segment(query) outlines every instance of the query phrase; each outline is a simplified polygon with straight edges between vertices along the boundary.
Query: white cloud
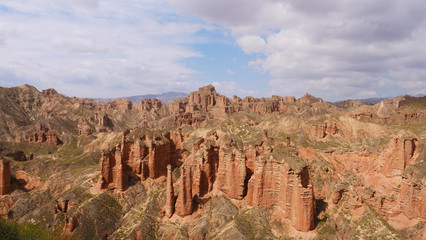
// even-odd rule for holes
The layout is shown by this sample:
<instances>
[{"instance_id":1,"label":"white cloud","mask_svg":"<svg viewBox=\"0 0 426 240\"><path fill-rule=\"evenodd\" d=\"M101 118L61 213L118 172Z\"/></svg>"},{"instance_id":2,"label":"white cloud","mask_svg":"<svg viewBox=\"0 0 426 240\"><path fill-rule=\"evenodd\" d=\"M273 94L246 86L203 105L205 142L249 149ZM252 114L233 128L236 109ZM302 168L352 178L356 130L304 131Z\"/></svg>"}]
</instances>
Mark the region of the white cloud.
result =
<instances>
[{"instance_id":1,"label":"white cloud","mask_svg":"<svg viewBox=\"0 0 426 240\"><path fill-rule=\"evenodd\" d=\"M32 84L41 89L53 87L66 94L86 97L112 97L169 91L188 91L201 84L193 81L199 74L181 62L186 58L198 57L202 55L186 46L198 40L192 36L201 29L213 29L214 27L192 19L188 19L173 12L165 1L144 0L116 1L77 0L57 1L20 1L4 0L0 4L4 12L0 16L0 75L3 86L11 86L26 83Z\"/></svg>"},{"instance_id":2,"label":"white cloud","mask_svg":"<svg viewBox=\"0 0 426 240\"><path fill-rule=\"evenodd\" d=\"M222 81L220 82L213 82L212 85L215 86L216 91L220 93L229 97L231 97L235 95L242 97L248 96L251 95L256 95L256 92L251 90L245 90L234 81Z\"/></svg>"},{"instance_id":3,"label":"white cloud","mask_svg":"<svg viewBox=\"0 0 426 240\"><path fill-rule=\"evenodd\" d=\"M236 42L246 54L254 54L258 59L247 64L271 76L269 83L273 94L302 96L306 91L330 100L335 100L360 96L376 96L393 91L414 94L426 92L426 50L424 46L426 40L426 5L423 0L410 0L406 1L392 0L361 0L356 2L349 0L327 0L321 1L299 0L276 0L254 1L230 0L225 2L232 9L239 5L238 11L225 10L225 3L220 1L170 0L171 4L184 12L196 15L206 20L219 24L231 30Z\"/></svg>"},{"instance_id":4,"label":"white cloud","mask_svg":"<svg viewBox=\"0 0 426 240\"><path fill-rule=\"evenodd\" d=\"M226 72L231 75L234 75L235 73L235 72L229 69L227 69Z\"/></svg>"},{"instance_id":5,"label":"white cloud","mask_svg":"<svg viewBox=\"0 0 426 240\"><path fill-rule=\"evenodd\" d=\"M243 36L238 39L237 40L237 44L247 53L253 53L264 52L265 50L266 44L265 40L260 37L261 36L255 36L250 35L246 36Z\"/></svg>"}]
</instances>

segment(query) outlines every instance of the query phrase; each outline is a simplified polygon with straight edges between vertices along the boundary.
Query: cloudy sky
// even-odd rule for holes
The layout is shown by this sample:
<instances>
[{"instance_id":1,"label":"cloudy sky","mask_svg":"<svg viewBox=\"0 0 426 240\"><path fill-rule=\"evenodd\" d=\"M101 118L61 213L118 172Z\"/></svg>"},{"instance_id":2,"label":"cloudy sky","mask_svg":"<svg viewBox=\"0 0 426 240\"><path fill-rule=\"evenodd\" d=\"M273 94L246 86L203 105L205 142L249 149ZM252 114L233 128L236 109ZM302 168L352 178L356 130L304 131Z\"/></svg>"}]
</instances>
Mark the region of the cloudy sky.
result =
<instances>
[{"instance_id":1,"label":"cloudy sky","mask_svg":"<svg viewBox=\"0 0 426 240\"><path fill-rule=\"evenodd\" d=\"M226 95L252 96L289 95L299 97L307 92L330 101L352 98L361 98L426 93L426 4L424 0L324 0L320 1L300 0L126 0L119 1L105 0L0 0L0 86L10 87L27 83L35 86L39 89L54 88L68 96L89 97L115 97L172 91L189 92L209 83L214 84L219 92Z\"/></svg>"}]
</instances>

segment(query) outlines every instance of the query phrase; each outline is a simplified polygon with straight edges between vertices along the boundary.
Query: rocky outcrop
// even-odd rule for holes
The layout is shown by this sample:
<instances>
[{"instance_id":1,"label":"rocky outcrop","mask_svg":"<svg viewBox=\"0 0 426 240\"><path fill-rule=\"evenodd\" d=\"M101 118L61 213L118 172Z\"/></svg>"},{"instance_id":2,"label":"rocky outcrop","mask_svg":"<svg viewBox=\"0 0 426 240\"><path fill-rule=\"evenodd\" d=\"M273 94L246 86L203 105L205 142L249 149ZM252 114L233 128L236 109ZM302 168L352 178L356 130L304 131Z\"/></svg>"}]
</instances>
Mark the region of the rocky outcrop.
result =
<instances>
[{"instance_id":1,"label":"rocky outcrop","mask_svg":"<svg viewBox=\"0 0 426 240\"><path fill-rule=\"evenodd\" d=\"M122 112L133 109L133 104L129 99L119 98L112 102L107 103L102 107L106 110L110 109Z\"/></svg>"},{"instance_id":2,"label":"rocky outcrop","mask_svg":"<svg viewBox=\"0 0 426 240\"><path fill-rule=\"evenodd\" d=\"M390 140L388 144L382 153L380 157L381 161L384 162L383 173L386 177L400 176L405 168L413 164L415 160L413 158L416 148L416 144L417 140L415 137L408 135L404 136L400 134L400 136L393 136Z\"/></svg>"},{"instance_id":3,"label":"rocky outcrop","mask_svg":"<svg viewBox=\"0 0 426 240\"><path fill-rule=\"evenodd\" d=\"M42 90L42 93L45 97L50 98L65 98L65 96L61 94L58 93L55 89L51 88L50 89Z\"/></svg>"},{"instance_id":4,"label":"rocky outcrop","mask_svg":"<svg viewBox=\"0 0 426 240\"><path fill-rule=\"evenodd\" d=\"M300 231L309 231L314 228L315 200L314 202L313 188L311 184L308 170L306 163L299 159L295 159L289 158L281 154L273 153L263 155L256 161L256 167L253 175L248 182L247 199L248 203L253 206L277 206L285 211L285 217L289 219L294 227Z\"/></svg>"},{"instance_id":5,"label":"rocky outcrop","mask_svg":"<svg viewBox=\"0 0 426 240\"><path fill-rule=\"evenodd\" d=\"M295 97L287 97L273 96L270 98L255 98L250 96L243 99L235 96L231 99L217 93L215 89L212 85L207 85L209 86L202 87L197 91L190 93L187 98L176 100L170 103L169 108L170 113L181 117L186 116L184 113L191 113L202 112L210 114L210 116L220 116L224 114L228 114L245 110L261 114L273 113L275 112L285 114L289 114L293 111L286 104L296 102Z\"/></svg>"},{"instance_id":6,"label":"rocky outcrop","mask_svg":"<svg viewBox=\"0 0 426 240\"><path fill-rule=\"evenodd\" d=\"M31 134L27 135L23 141L25 141L29 143L48 143L56 145L60 145L60 141L56 134L57 133L52 132L48 127L46 127L39 123L39 124L36 125L35 130Z\"/></svg>"},{"instance_id":7,"label":"rocky outcrop","mask_svg":"<svg viewBox=\"0 0 426 240\"><path fill-rule=\"evenodd\" d=\"M320 102L324 102L321 98L317 98L307 93L304 96L298 99L297 98L297 102L301 103L310 104Z\"/></svg>"},{"instance_id":8,"label":"rocky outcrop","mask_svg":"<svg viewBox=\"0 0 426 240\"><path fill-rule=\"evenodd\" d=\"M10 161L0 157L0 195L4 195L9 194L11 189L10 184L11 172L10 165Z\"/></svg>"},{"instance_id":9,"label":"rocky outcrop","mask_svg":"<svg viewBox=\"0 0 426 240\"><path fill-rule=\"evenodd\" d=\"M426 182L426 178L425 174L426 164L425 162L421 162L409 168L404 172L402 177L401 192L400 206L402 213L410 219L421 218L426 220L426 187L425 189Z\"/></svg>"},{"instance_id":10,"label":"rocky outcrop","mask_svg":"<svg viewBox=\"0 0 426 240\"><path fill-rule=\"evenodd\" d=\"M177 127L181 127L185 125L191 126L194 127L204 127L206 124L207 119L206 116L194 113L193 115L191 112L187 112L185 113L181 113L175 116L174 123L173 125Z\"/></svg>"},{"instance_id":11,"label":"rocky outcrop","mask_svg":"<svg viewBox=\"0 0 426 240\"><path fill-rule=\"evenodd\" d=\"M145 111L151 111L153 110L157 112L161 110L164 106L165 107L163 103L159 100L155 98L153 99L145 99L141 100L139 106L136 107L139 109Z\"/></svg>"},{"instance_id":12,"label":"rocky outcrop","mask_svg":"<svg viewBox=\"0 0 426 240\"><path fill-rule=\"evenodd\" d=\"M209 86L202 87L197 91L191 92L188 97L189 98L177 100L170 103L169 110L171 113L176 114L187 112L193 113L197 111L212 112L212 108L216 106L220 108L224 108L229 103L229 99L217 93L215 89L212 85L207 85Z\"/></svg>"},{"instance_id":13,"label":"rocky outcrop","mask_svg":"<svg viewBox=\"0 0 426 240\"><path fill-rule=\"evenodd\" d=\"M287 107L286 103L292 103L296 101L297 100L293 97L287 97L273 96L270 98L261 98L247 97L242 100L242 109L248 109L255 113L264 114L276 112L280 113L284 113L288 114L292 111Z\"/></svg>"},{"instance_id":14,"label":"rocky outcrop","mask_svg":"<svg viewBox=\"0 0 426 240\"><path fill-rule=\"evenodd\" d=\"M171 165L168 165L167 168L167 172L166 191L166 210L165 208L166 217L170 218L173 214L175 209L175 200L173 184L172 169Z\"/></svg>"},{"instance_id":15,"label":"rocky outcrop","mask_svg":"<svg viewBox=\"0 0 426 240\"><path fill-rule=\"evenodd\" d=\"M217 176L218 183L219 189L226 193L230 197L236 199L241 199L244 197L245 193L246 166L244 153L234 148L225 148L221 147L219 151L219 164Z\"/></svg>"},{"instance_id":16,"label":"rocky outcrop","mask_svg":"<svg viewBox=\"0 0 426 240\"><path fill-rule=\"evenodd\" d=\"M359 107L365 105L372 105L368 103L358 100L344 100L346 101L341 101L333 104L340 108L348 108Z\"/></svg>"},{"instance_id":17,"label":"rocky outcrop","mask_svg":"<svg viewBox=\"0 0 426 240\"><path fill-rule=\"evenodd\" d=\"M178 198L177 198L175 211L177 215L181 216L182 217L189 215L191 215L193 211L193 205L192 184L192 176L191 167L188 165L183 165L181 168L181 177L180 181Z\"/></svg>"},{"instance_id":18,"label":"rocky outcrop","mask_svg":"<svg viewBox=\"0 0 426 240\"><path fill-rule=\"evenodd\" d=\"M193 144L192 150L192 154L189 158L190 162L187 162L194 166L193 183L193 194L195 195L202 196L207 193L213 189L213 185L216 179L216 175L218 172L219 158L218 147L215 142L208 140L200 139Z\"/></svg>"},{"instance_id":19,"label":"rocky outcrop","mask_svg":"<svg viewBox=\"0 0 426 240\"><path fill-rule=\"evenodd\" d=\"M146 129L136 129L136 131L123 133L122 141L114 147L108 150L102 152L101 161L102 170L101 171L101 184L102 188L114 187L120 190L124 190L127 186L129 178L133 180L139 179L144 180L148 177L154 179L167 174L167 165L170 164L170 143L168 139L160 133L147 131Z\"/></svg>"},{"instance_id":20,"label":"rocky outcrop","mask_svg":"<svg viewBox=\"0 0 426 240\"><path fill-rule=\"evenodd\" d=\"M335 135L338 133L338 129L336 123L327 123L327 122L325 123L320 125L316 125L312 126L311 131L311 135L312 135L317 138L321 139L326 137L328 135Z\"/></svg>"}]
</instances>

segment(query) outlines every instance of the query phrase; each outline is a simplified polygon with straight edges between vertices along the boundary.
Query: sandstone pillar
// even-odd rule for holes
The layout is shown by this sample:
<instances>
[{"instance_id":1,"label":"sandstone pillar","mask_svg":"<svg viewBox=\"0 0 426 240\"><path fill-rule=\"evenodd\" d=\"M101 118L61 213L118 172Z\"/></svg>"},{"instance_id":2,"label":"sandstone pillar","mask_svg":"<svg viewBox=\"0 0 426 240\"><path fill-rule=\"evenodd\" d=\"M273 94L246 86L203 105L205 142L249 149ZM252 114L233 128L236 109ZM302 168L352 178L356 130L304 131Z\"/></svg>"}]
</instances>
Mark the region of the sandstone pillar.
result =
<instances>
[{"instance_id":1,"label":"sandstone pillar","mask_svg":"<svg viewBox=\"0 0 426 240\"><path fill-rule=\"evenodd\" d=\"M182 217L192 214L193 209L192 194L192 181L191 170L190 166L186 165L183 165L182 167L180 187L179 188L179 193L178 198L176 204L176 208L175 210L178 215Z\"/></svg>"},{"instance_id":2,"label":"sandstone pillar","mask_svg":"<svg viewBox=\"0 0 426 240\"><path fill-rule=\"evenodd\" d=\"M300 184L293 189L293 206L292 210L291 219L292 224L296 229L300 231L307 232L314 228L314 202L313 189L311 184L306 187L304 187Z\"/></svg>"},{"instance_id":3,"label":"sandstone pillar","mask_svg":"<svg viewBox=\"0 0 426 240\"><path fill-rule=\"evenodd\" d=\"M2 158L1 160L0 158L0 195L5 195L9 193L10 193L10 178L11 172L10 167L10 163L9 161Z\"/></svg>"},{"instance_id":4,"label":"sandstone pillar","mask_svg":"<svg viewBox=\"0 0 426 240\"><path fill-rule=\"evenodd\" d=\"M116 188L121 191L125 190L127 185L126 183L127 177L124 171L123 166L120 162L117 171Z\"/></svg>"},{"instance_id":5,"label":"sandstone pillar","mask_svg":"<svg viewBox=\"0 0 426 240\"><path fill-rule=\"evenodd\" d=\"M169 219L173 214L175 209L174 192L173 185L172 170L171 165L168 165L167 168L167 178L166 201L166 215Z\"/></svg>"},{"instance_id":6,"label":"sandstone pillar","mask_svg":"<svg viewBox=\"0 0 426 240\"><path fill-rule=\"evenodd\" d=\"M102 186L104 186L104 184L108 184L112 182L113 177L112 176L112 169L111 164L110 153L104 152L103 150L101 158L101 171L102 181Z\"/></svg>"}]
</instances>

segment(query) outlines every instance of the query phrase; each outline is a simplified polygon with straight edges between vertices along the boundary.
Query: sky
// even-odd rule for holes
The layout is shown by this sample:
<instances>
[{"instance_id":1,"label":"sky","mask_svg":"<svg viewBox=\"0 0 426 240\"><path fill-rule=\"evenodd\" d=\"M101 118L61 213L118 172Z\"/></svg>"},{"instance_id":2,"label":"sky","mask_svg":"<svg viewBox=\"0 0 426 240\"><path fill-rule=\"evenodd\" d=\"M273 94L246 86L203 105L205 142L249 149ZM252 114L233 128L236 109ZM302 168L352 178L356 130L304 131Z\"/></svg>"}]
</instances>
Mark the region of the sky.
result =
<instances>
[{"instance_id":1,"label":"sky","mask_svg":"<svg viewBox=\"0 0 426 240\"><path fill-rule=\"evenodd\" d=\"M68 96L87 97L119 97L175 91L188 93L208 84L213 84L218 92L225 95L267 97L273 95L302 97L306 92L329 101L388 96L426 94L426 2L422 0L261 0L120 0L0 0L0 86L9 87L25 84L33 85L40 90L52 88Z\"/></svg>"}]
</instances>

